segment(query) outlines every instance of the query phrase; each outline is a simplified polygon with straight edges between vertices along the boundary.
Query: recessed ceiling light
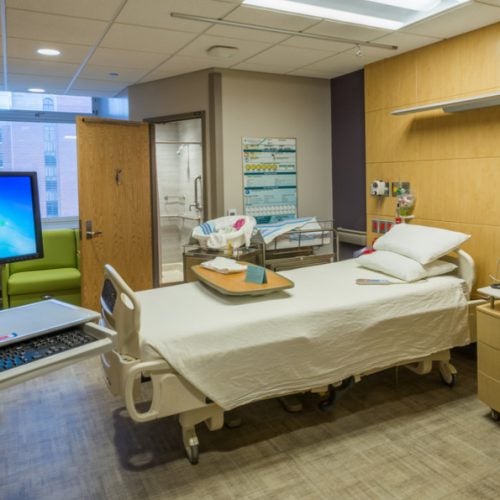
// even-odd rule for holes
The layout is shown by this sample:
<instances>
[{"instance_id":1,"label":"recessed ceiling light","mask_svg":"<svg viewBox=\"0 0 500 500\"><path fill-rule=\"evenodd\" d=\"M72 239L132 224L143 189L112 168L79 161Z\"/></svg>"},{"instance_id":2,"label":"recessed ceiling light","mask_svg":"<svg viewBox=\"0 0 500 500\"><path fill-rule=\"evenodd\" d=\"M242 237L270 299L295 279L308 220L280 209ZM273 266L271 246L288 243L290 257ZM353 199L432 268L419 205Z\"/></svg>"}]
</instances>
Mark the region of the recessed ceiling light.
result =
<instances>
[{"instance_id":1,"label":"recessed ceiling light","mask_svg":"<svg viewBox=\"0 0 500 500\"><path fill-rule=\"evenodd\" d=\"M56 56L61 54L60 50L47 48L42 48L37 50L37 53L48 56Z\"/></svg>"},{"instance_id":2,"label":"recessed ceiling light","mask_svg":"<svg viewBox=\"0 0 500 500\"><path fill-rule=\"evenodd\" d=\"M240 50L236 47L230 46L226 46L216 45L207 49L206 51L209 56L223 58L231 58Z\"/></svg>"},{"instance_id":3,"label":"recessed ceiling light","mask_svg":"<svg viewBox=\"0 0 500 500\"><path fill-rule=\"evenodd\" d=\"M245 5L267 9L337 21L351 24L368 26L390 30L396 30L436 14L451 9L472 0L360 0L351 0L347 2L343 0L297 0L243 0L243 5Z\"/></svg>"},{"instance_id":4,"label":"recessed ceiling light","mask_svg":"<svg viewBox=\"0 0 500 500\"><path fill-rule=\"evenodd\" d=\"M34 93L44 93L45 91L45 89L39 88L29 88L28 91Z\"/></svg>"}]
</instances>

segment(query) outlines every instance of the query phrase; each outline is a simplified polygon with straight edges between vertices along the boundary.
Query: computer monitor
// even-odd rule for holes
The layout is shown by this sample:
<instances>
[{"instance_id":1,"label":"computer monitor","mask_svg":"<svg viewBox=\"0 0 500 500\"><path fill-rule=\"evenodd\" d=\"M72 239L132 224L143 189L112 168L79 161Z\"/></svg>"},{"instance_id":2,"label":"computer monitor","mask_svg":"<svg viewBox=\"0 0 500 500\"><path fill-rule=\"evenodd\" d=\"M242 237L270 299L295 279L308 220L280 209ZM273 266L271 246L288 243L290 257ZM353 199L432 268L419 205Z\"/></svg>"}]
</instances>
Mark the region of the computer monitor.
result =
<instances>
[{"instance_id":1,"label":"computer monitor","mask_svg":"<svg viewBox=\"0 0 500 500\"><path fill-rule=\"evenodd\" d=\"M43 257L43 249L37 179L36 172L0 172L0 264Z\"/></svg>"}]
</instances>

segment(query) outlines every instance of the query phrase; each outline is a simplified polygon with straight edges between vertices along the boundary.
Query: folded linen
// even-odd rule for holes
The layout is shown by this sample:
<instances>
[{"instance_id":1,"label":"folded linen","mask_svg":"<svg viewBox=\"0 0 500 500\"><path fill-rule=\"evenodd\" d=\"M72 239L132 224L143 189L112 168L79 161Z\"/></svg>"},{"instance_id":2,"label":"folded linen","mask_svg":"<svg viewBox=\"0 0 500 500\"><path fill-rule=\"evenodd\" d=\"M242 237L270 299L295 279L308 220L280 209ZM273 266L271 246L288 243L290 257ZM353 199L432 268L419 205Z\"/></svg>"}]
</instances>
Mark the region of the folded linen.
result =
<instances>
[{"instance_id":1,"label":"folded linen","mask_svg":"<svg viewBox=\"0 0 500 500\"><path fill-rule=\"evenodd\" d=\"M241 264L234 260L223 257L215 257L217 258L208 261L202 262L200 265L205 268L224 274L229 274L241 272L245 271L247 268L247 266Z\"/></svg>"}]
</instances>

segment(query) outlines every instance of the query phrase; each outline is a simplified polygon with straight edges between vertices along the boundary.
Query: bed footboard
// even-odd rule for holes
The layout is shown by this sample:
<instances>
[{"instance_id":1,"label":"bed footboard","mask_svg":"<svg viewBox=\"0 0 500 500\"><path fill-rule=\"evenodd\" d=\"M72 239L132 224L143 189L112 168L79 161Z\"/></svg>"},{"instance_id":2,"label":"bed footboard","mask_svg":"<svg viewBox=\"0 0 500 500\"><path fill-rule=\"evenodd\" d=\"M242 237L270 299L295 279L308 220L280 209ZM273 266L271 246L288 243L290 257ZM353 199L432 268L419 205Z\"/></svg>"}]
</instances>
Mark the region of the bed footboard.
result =
<instances>
[{"instance_id":1,"label":"bed footboard","mask_svg":"<svg viewBox=\"0 0 500 500\"><path fill-rule=\"evenodd\" d=\"M208 400L200 391L178 374L163 360L143 361L111 351L102 356L102 363L108 387L113 394L123 397L128 414L135 422L145 422L173 415L178 415L182 431L182 436L186 454L190 462L194 464L198 462L199 452L199 443L195 428L197 424L205 422L209 430L218 430L224 425L224 412L222 408ZM137 402L140 396L140 382L143 377L150 378L152 386L152 395L148 408L142 411L138 409Z\"/></svg>"}]
</instances>

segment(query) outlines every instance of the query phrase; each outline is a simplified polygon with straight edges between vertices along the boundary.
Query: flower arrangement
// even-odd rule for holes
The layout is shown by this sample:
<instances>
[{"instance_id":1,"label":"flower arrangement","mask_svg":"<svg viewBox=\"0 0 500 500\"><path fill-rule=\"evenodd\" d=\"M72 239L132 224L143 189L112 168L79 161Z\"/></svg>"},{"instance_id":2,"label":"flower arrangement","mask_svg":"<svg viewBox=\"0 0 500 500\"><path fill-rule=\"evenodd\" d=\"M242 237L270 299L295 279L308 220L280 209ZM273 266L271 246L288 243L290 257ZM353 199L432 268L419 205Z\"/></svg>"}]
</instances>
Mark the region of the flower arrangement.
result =
<instances>
[{"instance_id":1,"label":"flower arrangement","mask_svg":"<svg viewBox=\"0 0 500 500\"><path fill-rule=\"evenodd\" d=\"M416 202L416 198L412 193L408 192L403 188L399 188L397 192L397 209L399 216L404 217L411 216L415 207Z\"/></svg>"}]
</instances>

